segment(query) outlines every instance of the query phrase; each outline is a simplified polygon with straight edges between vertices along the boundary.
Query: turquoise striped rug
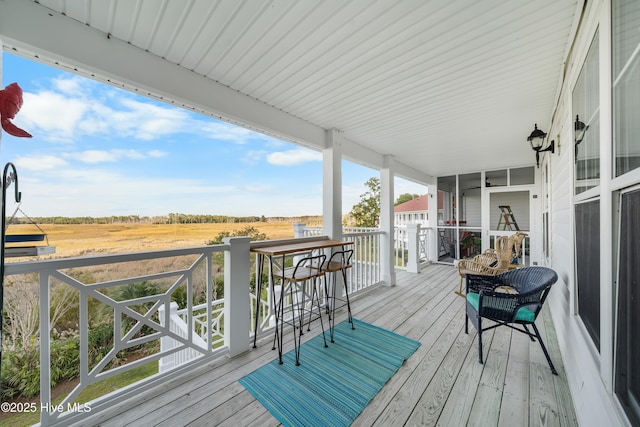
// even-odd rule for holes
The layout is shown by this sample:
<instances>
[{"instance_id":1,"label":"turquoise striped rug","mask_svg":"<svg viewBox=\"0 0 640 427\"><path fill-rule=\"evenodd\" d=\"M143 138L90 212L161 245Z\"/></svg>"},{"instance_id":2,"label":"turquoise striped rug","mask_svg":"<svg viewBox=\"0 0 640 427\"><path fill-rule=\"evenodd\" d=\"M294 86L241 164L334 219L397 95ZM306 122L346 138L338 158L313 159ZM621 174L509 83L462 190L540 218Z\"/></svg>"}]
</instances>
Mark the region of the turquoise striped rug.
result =
<instances>
[{"instance_id":1,"label":"turquoise striped rug","mask_svg":"<svg viewBox=\"0 0 640 427\"><path fill-rule=\"evenodd\" d=\"M335 326L334 343L329 343L329 348L324 348L321 334L302 344L299 366L295 366L295 356L292 350L283 356L283 365L278 364L278 358L242 378L238 381L285 426L349 426L405 361L420 346L419 342L367 323L354 319L355 330L345 321Z\"/></svg>"}]
</instances>

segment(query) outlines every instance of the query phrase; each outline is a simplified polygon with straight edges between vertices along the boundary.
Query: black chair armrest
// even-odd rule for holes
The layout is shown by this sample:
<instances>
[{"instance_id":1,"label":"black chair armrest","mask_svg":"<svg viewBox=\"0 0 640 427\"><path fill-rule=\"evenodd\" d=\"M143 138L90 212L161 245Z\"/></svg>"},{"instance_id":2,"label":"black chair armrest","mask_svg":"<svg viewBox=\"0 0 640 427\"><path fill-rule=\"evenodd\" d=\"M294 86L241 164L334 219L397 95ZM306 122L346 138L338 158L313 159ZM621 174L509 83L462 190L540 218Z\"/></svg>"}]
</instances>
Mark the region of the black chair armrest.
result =
<instances>
[{"instance_id":1,"label":"black chair armrest","mask_svg":"<svg viewBox=\"0 0 640 427\"><path fill-rule=\"evenodd\" d=\"M466 292L467 294L471 292L475 293L479 293L482 291L487 291L492 292L496 287L504 285L499 279L499 276L487 276L470 274L466 274Z\"/></svg>"}]
</instances>

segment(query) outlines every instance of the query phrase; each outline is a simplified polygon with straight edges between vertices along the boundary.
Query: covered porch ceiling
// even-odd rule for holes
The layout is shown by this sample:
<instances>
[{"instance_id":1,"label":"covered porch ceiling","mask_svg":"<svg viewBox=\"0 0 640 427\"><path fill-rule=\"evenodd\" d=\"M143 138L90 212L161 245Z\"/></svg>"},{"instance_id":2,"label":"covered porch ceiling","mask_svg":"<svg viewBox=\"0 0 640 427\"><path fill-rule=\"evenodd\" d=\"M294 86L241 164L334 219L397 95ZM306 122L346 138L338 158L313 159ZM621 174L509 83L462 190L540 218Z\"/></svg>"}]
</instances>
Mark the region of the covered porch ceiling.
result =
<instances>
[{"instance_id":1,"label":"covered porch ceiling","mask_svg":"<svg viewBox=\"0 0 640 427\"><path fill-rule=\"evenodd\" d=\"M548 131L559 93L572 40L582 13L584 0L505 1L501 0L353 0L261 0L158 0L6 0L0 1L0 37L5 49L78 72L85 75L317 149L326 147L325 129L337 129L346 159L379 168L389 157L398 165L396 174L414 180L426 182L434 176L533 164L536 158L525 140L535 124Z\"/></svg>"}]
</instances>

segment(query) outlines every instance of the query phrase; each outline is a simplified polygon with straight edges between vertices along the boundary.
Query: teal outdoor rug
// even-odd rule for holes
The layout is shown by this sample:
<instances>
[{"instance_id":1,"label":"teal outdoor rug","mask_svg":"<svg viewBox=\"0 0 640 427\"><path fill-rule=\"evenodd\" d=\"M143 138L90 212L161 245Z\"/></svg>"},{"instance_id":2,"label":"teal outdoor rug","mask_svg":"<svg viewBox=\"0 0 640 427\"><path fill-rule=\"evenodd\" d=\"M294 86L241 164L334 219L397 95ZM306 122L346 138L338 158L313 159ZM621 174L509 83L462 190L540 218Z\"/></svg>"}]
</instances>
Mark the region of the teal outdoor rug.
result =
<instances>
[{"instance_id":1,"label":"teal outdoor rug","mask_svg":"<svg viewBox=\"0 0 640 427\"><path fill-rule=\"evenodd\" d=\"M242 378L238 381L285 426L349 426L400 367L420 346L419 342L353 318L355 330L345 321L335 326L334 341L325 349L321 334L302 344L300 356L300 366L295 366L295 356L293 350L283 355L283 365L278 364L278 358Z\"/></svg>"}]
</instances>

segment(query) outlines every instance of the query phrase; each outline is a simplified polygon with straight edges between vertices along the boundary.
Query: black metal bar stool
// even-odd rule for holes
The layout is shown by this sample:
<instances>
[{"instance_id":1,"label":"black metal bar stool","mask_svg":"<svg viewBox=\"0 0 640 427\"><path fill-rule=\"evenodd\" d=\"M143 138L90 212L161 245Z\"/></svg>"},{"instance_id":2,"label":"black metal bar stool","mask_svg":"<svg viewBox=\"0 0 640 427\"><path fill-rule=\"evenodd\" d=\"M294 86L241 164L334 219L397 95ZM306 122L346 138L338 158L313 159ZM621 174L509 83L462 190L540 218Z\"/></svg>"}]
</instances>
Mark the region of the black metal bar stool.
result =
<instances>
[{"instance_id":1,"label":"black metal bar stool","mask_svg":"<svg viewBox=\"0 0 640 427\"><path fill-rule=\"evenodd\" d=\"M351 324L352 329L355 329L353 322L349 297L347 275L347 269L352 268L353 249L337 251L332 254L327 263L323 265L322 272L325 273L325 293L327 296L327 308L329 311L330 341L334 343L335 310L336 308L336 301L346 301L348 312L348 320ZM337 280L339 271L341 273L343 281L345 294L346 298L336 297ZM330 276L334 279L329 283L327 276ZM327 286L331 287L330 292Z\"/></svg>"},{"instance_id":2,"label":"black metal bar stool","mask_svg":"<svg viewBox=\"0 0 640 427\"><path fill-rule=\"evenodd\" d=\"M317 280L324 275L322 268L326 261L326 254L304 257L298 261L295 266L274 272L273 277L281 280L282 284L279 303L276 309L276 318L280 323L280 328L276 327L276 334L274 341L278 340L279 361L282 365L282 356L283 328L285 323L293 327L296 365L299 365L301 340L303 333L303 321L305 312L309 312L310 319L313 312L314 301L320 318L325 348L327 346L319 299L319 294L317 290ZM305 303L306 287L308 283L311 287L311 301L308 308ZM290 302L290 318L285 319L285 296L288 289L287 306Z\"/></svg>"}]
</instances>

